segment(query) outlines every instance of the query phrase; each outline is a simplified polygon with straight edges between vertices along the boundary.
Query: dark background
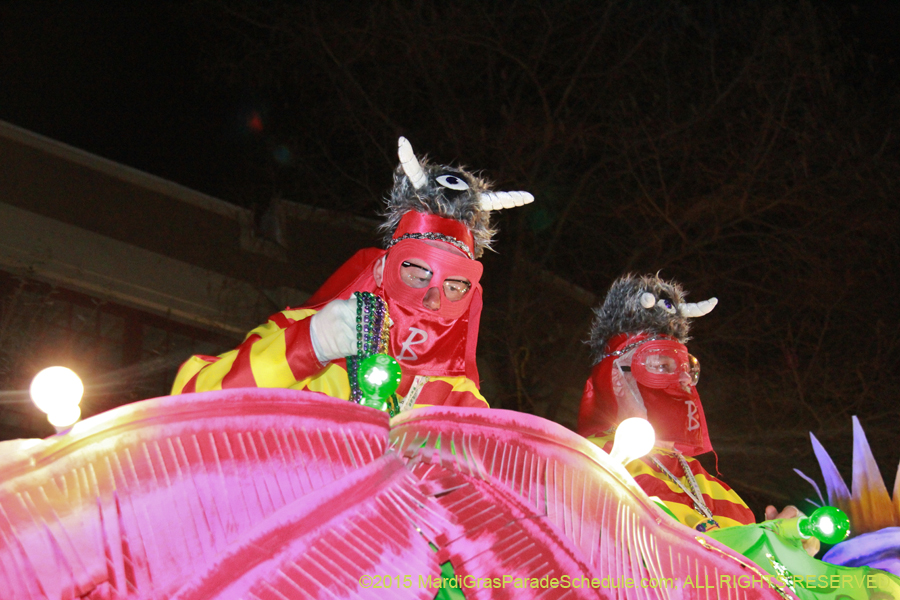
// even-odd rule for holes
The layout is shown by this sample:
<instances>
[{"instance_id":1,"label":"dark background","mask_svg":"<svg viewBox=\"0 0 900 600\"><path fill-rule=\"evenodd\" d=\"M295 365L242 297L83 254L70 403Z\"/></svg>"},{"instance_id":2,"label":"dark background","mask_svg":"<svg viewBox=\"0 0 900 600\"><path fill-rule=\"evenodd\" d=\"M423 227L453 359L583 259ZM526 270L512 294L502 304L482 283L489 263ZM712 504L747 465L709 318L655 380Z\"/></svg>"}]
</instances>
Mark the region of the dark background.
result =
<instances>
[{"instance_id":1,"label":"dark background","mask_svg":"<svg viewBox=\"0 0 900 600\"><path fill-rule=\"evenodd\" d=\"M653 272L682 281L694 301L717 295L720 307L695 324L691 349L704 366L700 386L723 479L739 490L758 514L765 503L799 503L811 490L790 468L818 476L807 432L815 432L847 477L850 465L850 416L859 415L888 483L898 464L898 226L898 4L893 2L714 1L403 2L0 2L0 119L260 212L274 197L369 216L377 212L396 163L396 136L407 135L419 154L480 169L502 189L527 189L538 198L532 206L500 215L496 253L485 257L487 300L478 355L494 368L490 404L560 420L559 388L580 386L590 366L582 341L590 315L555 315L552 297L535 275L540 268L600 299L614 278L625 272ZM563 383L547 365L551 354L576 345L584 377ZM572 322L586 324L579 337L572 335Z\"/></svg>"}]
</instances>

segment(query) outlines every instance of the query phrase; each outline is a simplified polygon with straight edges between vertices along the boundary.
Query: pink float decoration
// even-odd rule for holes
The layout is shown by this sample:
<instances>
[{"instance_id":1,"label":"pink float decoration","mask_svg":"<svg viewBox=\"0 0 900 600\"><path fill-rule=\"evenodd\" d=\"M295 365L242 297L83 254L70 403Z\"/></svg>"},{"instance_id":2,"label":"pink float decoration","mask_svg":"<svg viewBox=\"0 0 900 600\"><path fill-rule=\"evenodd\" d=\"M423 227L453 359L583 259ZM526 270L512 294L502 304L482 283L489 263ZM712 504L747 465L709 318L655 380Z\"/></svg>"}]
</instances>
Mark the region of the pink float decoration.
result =
<instances>
[{"instance_id":1,"label":"pink float decoration","mask_svg":"<svg viewBox=\"0 0 900 600\"><path fill-rule=\"evenodd\" d=\"M271 389L240 389L146 400L80 422L71 432L29 445L17 442L0 444L0 588L3 598L93 599L372 598L434 598L441 585L462 584L466 598L729 598L738 599L791 597L766 583L743 587L727 584L741 575L763 577L746 558L668 518L605 453L574 433L537 417L500 410L433 408L411 410L389 422L385 413L311 392ZM442 579L441 564L453 571Z\"/></svg>"}]
</instances>

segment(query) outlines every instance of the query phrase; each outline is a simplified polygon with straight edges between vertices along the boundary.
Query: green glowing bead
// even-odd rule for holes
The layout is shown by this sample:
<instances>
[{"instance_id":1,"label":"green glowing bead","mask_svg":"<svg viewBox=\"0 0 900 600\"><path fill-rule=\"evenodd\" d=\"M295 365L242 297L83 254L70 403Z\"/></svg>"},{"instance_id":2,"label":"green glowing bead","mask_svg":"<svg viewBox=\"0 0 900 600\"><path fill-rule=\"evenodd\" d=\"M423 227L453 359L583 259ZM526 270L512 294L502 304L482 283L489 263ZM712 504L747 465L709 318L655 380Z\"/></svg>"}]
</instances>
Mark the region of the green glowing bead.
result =
<instances>
[{"instance_id":1,"label":"green glowing bead","mask_svg":"<svg viewBox=\"0 0 900 600\"><path fill-rule=\"evenodd\" d=\"M374 354L359 363L358 379L359 386L367 405L373 406L376 400L379 405L396 391L401 379L401 369L399 364L394 358L384 354Z\"/></svg>"},{"instance_id":2,"label":"green glowing bead","mask_svg":"<svg viewBox=\"0 0 900 600\"><path fill-rule=\"evenodd\" d=\"M388 412L388 407L387 402L381 399L374 398L363 395L362 401L360 403L361 405L366 406L380 410L384 412Z\"/></svg>"},{"instance_id":3,"label":"green glowing bead","mask_svg":"<svg viewBox=\"0 0 900 600\"><path fill-rule=\"evenodd\" d=\"M836 544L844 540L850 534L850 524L849 519L843 511L835 507L824 506L817 509L806 519L802 519L799 524L799 529L804 535L813 536L827 544Z\"/></svg>"}]
</instances>

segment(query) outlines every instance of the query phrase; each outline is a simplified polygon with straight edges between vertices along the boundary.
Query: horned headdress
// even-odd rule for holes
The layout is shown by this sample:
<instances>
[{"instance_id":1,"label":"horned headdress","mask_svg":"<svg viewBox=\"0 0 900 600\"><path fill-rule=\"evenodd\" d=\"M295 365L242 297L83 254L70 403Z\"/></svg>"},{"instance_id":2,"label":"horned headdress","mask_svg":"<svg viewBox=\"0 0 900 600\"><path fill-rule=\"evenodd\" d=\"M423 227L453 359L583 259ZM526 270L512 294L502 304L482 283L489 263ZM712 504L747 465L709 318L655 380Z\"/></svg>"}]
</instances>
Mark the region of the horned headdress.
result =
<instances>
[{"instance_id":1,"label":"horned headdress","mask_svg":"<svg viewBox=\"0 0 900 600\"><path fill-rule=\"evenodd\" d=\"M490 211L519 206L532 202L534 198L529 192L490 192L490 184L463 168L434 164L424 158L418 160L408 139L400 136L398 151L400 163L394 173L394 184L386 203L386 221L380 228L384 233L384 245L388 248L402 239L434 239L454 244L470 258L480 258L485 248L489 248L495 231L490 225ZM462 225L457 235L432 231L422 232L423 227L409 224L418 217L410 213L435 216L455 221Z\"/></svg>"},{"instance_id":2,"label":"horned headdress","mask_svg":"<svg viewBox=\"0 0 900 600\"><path fill-rule=\"evenodd\" d=\"M685 292L677 282L663 280L657 275L636 276L629 274L620 278L613 283L602 305L596 309L589 342L595 362L599 362L607 351L607 343L618 334L640 332L670 336L683 344L689 340L690 319L708 314L717 305L717 299L713 298L697 303L684 303Z\"/></svg>"}]
</instances>

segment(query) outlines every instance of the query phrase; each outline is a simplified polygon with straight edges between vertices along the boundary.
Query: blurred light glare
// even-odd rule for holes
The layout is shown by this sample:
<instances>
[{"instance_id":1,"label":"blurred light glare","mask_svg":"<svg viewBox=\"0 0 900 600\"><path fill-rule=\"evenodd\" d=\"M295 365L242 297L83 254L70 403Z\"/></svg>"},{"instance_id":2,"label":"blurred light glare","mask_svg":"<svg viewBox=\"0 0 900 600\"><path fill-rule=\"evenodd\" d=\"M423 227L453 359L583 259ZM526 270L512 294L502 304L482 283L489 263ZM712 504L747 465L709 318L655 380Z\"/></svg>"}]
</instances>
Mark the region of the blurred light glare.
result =
<instances>
[{"instance_id":1,"label":"blurred light glare","mask_svg":"<svg viewBox=\"0 0 900 600\"><path fill-rule=\"evenodd\" d=\"M257 133L261 133L264 128L264 123L261 115L257 111L253 111L249 117L247 121L247 126L252 132Z\"/></svg>"},{"instance_id":2,"label":"blurred light glare","mask_svg":"<svg viewBox=\"0 0 900 600\"><path fill-rule=\"evenodd\" d=\"M369 370L365 375L366 380L371 384L375 386L379 386L385 383L389 379L390 375L387 370L387 369L376 367Z\"/></svg>"},{"instance_id":3,"label":"blurred light glare","mask_svg":"<svg viewBox=\"0 0 900 600\"><path fill-rule=\"evenodd\" d=\"M80 413L78 407L84 392L84 386L78 375L66 367L56 366L44 369L35 376L30 387L30 394L33 402L41 411L49 415L61 411L70 415L73 407Z\"/></svg>"},{"instance_id":4,"label":"blurred light glare","mask_svg":"<svg viewBox=\"0 0 900 600\"><path fill-rule=\"evenodd\" d=\"M48 413L48 421L59 431L68 428L78 422L81 416L81 408L77 405L68 405L57 409L52 412Z\"/></svg>"},{"instance_id":5,"label":"blurred light glare","mask_svg":"<svg viewBox=\"0 0 900 600\"><path fill-rule=\"evenodd\" d=\"M651 424L645 419L636 417L623 420L616 429L613 446L610 455L612 459L624 465L647 454L653 447L655 443L655 433Z\"/></svg>"},{"instance_id":6,"label":"blurred light glare","mask_svg":"<svg viewBox=\"0 0 900 600\"><path fill-rule=\"evenodd\" d=\"M292 160L292 154L290 150L284 145L279 145L274 149L273 154L274 159L281 165L288 165Z\"/></svg>"}]
</instances>

